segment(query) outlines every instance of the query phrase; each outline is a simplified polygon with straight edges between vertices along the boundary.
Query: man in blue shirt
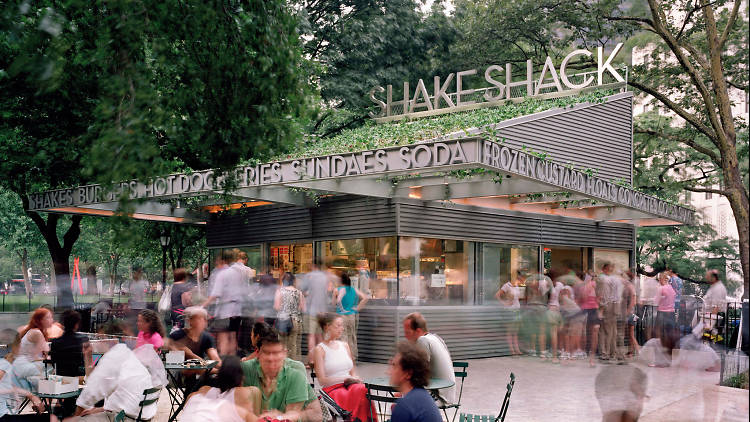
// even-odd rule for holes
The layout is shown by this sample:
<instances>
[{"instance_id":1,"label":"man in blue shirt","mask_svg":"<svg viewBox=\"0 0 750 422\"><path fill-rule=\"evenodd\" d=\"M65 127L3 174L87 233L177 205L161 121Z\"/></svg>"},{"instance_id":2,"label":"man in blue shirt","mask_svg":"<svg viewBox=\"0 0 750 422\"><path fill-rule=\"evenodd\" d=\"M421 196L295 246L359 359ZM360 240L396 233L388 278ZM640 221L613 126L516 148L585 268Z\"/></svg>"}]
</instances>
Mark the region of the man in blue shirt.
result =
<instances>
[{"instance_id":1,"label":"man in blue shirt","mask_svg":"<svg viewBox=\"0 0 750 422\"><path fill-rule=\"evenodd\" d=\"M425 351L413 344L406 342L402 342L398 345L396 354L390 363L389 372L391 386L396 386L402 396L396 403L391 414L391 422L441 422L442 418L433 398L424 388L428 384L430 377L430 365Z\"/></svg>"}]
</instances>

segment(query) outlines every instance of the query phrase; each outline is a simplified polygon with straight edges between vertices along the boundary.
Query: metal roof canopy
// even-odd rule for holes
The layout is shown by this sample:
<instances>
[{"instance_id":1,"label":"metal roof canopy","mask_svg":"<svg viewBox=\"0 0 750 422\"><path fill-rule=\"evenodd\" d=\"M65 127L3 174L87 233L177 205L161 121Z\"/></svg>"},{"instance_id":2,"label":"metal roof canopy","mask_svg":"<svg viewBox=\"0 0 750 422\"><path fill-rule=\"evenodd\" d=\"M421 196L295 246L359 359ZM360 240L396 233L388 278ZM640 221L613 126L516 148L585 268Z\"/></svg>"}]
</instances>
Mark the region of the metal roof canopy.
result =
<instances>
[{"instance_id":1,"label":"metal roof canopy","mask_svg":"<svg viewBox=\"0 0 750 422\"><path fill-rule=\"evenodd\" d=\"M693 224L694 212L688 208L668 202L596 176L594 172L555 162L531 151L511 147L480 137L472 136L458 139L438 139L422 143L239 167L234 170L240 186L230 194L232 201L252 206L274 203L309 207L314 205L305 191L309 190L319 194L349 194L387 198L415 198L427 201L451 201L464 204L534 213L562 215L598 221L616 221L644 225ZM28 197L31 211L108 215L118 212L118 195L125 193L136 200L132 218L199 224L208 220L205 206L217 204L207 200L197 207L180 208L180 198L206 196L221 193L221 175L215 178L212 169L188 174L177 174L156 178L147 182L132 181L119 184L107 191L97 184L32 194Z\"/></svg>"}]
</instances>

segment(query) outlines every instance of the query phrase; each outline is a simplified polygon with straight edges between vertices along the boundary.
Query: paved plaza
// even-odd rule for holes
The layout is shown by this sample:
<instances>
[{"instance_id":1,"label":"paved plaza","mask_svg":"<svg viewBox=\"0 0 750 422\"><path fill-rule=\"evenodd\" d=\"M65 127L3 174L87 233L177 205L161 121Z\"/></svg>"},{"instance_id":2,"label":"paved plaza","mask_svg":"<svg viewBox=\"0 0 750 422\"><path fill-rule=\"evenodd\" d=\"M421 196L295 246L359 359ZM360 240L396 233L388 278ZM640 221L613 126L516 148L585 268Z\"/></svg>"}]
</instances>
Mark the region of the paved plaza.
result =
<instances>
[{"instance_id":1,"label":"paved plaza","mask_svg":"<svg viewBox=\"0 0 750 422\"><path fill-rule=\"evenodd\" d=\"M516 380L506 422L525 422L596 421L601 420L601 412L595 395L594 382L596 376L604 365L600 364L591 369L586 361L572 361L562 364L556 364L536 358L526 357L502 357L470 360L462 401L462 410L473 413L497 414L504 396L510 372L515 372ZM724 422L745 421L749 420L748 391L744 390L718 386L719 374L715 372L696 371L674 368L651 368L637 361L635 365L642 369L648 376L648 389L641 420L645 422L690 421L720 421ZM358 368L361 376L365 378L385 375L386 364L361 363ZM169 400L164 391L160 401L159 422L167 420Z\"/></svg>"}]
</instances>

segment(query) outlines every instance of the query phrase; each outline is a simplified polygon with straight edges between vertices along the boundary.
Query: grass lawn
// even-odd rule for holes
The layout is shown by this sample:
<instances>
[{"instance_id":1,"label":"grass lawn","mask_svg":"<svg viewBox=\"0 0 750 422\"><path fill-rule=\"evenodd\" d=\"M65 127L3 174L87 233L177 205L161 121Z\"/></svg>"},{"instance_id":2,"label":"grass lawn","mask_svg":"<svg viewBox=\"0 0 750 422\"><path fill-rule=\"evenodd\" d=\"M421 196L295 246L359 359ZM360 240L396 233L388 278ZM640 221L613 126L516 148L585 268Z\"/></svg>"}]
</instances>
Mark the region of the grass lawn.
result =
<instances>
[{"instance_id":1,"label":"grass lawn","mask_svg":"<svg viewBox=\"0 0 750 422\"><path fill-rule=\"evenodd\" d=\"M54 306L56 303L56 295L48 295L36 294L29 300L25 294L10 294L8 295L0 295L0 311L5 312L28 312L42 305L46 304ZM75 295L75 301L79 304L86 303L95 304L101 299L108 299L113 301L113 303L127 303L129 296L127 295L102 296L96 295ZM158 302L159 296L155 294L153 295L147 295L147 302Z\"/></svg>"}]
</instances>

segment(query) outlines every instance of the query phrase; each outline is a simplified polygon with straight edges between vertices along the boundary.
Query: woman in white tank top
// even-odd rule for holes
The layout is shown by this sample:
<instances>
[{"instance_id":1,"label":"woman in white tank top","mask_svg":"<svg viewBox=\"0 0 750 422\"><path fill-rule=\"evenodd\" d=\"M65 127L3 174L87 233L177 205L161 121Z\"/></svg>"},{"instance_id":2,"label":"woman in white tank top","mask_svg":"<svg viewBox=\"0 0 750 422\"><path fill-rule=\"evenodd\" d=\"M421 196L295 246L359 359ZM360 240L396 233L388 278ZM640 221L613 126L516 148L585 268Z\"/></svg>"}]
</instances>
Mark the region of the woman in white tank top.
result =
<instances>
[{"instance_id":1,"label":"woman in white tank top","mask_svg":"<svg viewBox=\"0 0 750 422\"><path fill-rule=\"evenodd\" d=\"M341 408L352 412L352 418L358 418L363 421L377 421L376 412L372 411L372 405L366 397L367 388L356 375L350 349L348 344L339 340L344 332L344 323L341 315L329 313L321 316L318 320L324 334L324 341L318 344L314 352L314 370L323 390L333 398Z\"/></svg>"},{"instance_id":2,"label":"woman in white tank top","mask_svg":"<svg viewBox=\"0 0 750 422\"><path fill-rule=\"evenodd\" d=\"M255 387L242 387L244 373L243 373L240 359L234 355L223 360L217 378L218 387L203 386L196 392L190 395L180 417L180 422L255 422L260 411L261 395L260 390Z\"/></svg>"}]
</instances>

